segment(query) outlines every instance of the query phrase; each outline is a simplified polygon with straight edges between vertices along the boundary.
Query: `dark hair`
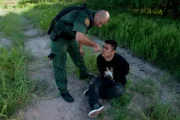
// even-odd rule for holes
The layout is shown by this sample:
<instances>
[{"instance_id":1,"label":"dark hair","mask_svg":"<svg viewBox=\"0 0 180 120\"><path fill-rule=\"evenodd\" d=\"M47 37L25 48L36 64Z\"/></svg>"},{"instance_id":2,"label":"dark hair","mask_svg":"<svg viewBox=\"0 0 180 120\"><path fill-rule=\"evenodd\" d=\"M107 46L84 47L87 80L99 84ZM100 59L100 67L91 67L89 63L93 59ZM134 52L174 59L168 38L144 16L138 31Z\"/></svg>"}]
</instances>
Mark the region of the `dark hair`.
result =
<instances>
[{"instance_id":1,"label":"dark hair","mask_svg":"<svg viewBox=\"0 0 180 120\"><path fill-rule=\"evenodd\" d=\"M113 50L116 50L117 46L117 42L114 40L105 40L106 45L107 44L110 44L112 46Z\"/></svg>"}]
</instances>

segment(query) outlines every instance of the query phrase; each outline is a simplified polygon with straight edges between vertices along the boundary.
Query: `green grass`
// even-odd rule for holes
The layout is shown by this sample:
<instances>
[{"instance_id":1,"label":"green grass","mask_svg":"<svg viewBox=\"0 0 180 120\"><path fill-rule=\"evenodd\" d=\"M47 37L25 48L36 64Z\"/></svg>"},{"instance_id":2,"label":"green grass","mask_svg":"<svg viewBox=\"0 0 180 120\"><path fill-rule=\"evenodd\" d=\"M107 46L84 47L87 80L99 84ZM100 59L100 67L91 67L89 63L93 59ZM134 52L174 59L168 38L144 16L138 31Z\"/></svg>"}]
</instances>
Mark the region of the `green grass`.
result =
<instances>
[{"instance_id":1,"label":"green grass","mask_svg":"<svg viewBox=\"0 0 180 120\"><path fill-rule=\"evenodd\" d=\"M23 24L22 20L17 13L9 12L11 13L9 13L4 17L2 17L0 27L1 32L3 32L3 35L8 38L12 41L12 45L15 46L22 46L24 43L24 38L25 38L23 34L22 35L23 28Z\"/></svg>"},{"instance_id":2,"label":"green grass","mask_svg":"<svg viewBox=\"0 0 180 120\"><path fill-rule=\"evenodd\" d=\"M96 61L97 57L100 53L95 53L93 49L88 47L84 47L84 56L85 64L89 72L93 73L94 74L99 74L99 70L98 72L97 67Z\"/></svg>"},{"instance_id":3,"label":"green grass","mask_svg":"<svg viewBox=\"0 0 180 120\"><path fill-rule=\"evenodd\" d=\"M32 88L31 87L32 83L28 80L27 75L27 68L26 64L28 59L28 55L23 46L24 42L24 38L25 38L22 33L22 23L21 18L18 14L14 13L10 13L5 16L1 17L1 21L0 28L2 33L0 34L12 41L12 48L0 48L0 99L0 119L7 119L14 114L17 110L18 109L25 105L28 99Z\"/></svg>"},{"instance_id":4,"label":"green grass","mask_svg":"<svg viewBox=\"0 0 180 120\"><path fill-rule=\"evenodd\" d=\"M3 8L4 6L4 0L1 0L0 3L0 8Z\"/></svg>"},{"instance_id":5,"label":"green grass","mask_svg":"<svg viewBox=\"0 0 180 120\"><path fill-rule=\"evenodd\" d=\"M96 55L93 50L94 49L92 49L88 47L83 46L84 52L84 59L85 65L87 68L88 72L98 75L99 73L97 69L96 59L98 54L100 53L96 53ZM67 68L67 72L70 74L77 74L75 75L79 76L79 70L74 64L69 55L68 53L67 62L67 66L66 64Z\"/></svg>"},{"instance_id":6,"label":"green grass","mask_svg":"<svg viewBox=\"0 0 180 120\"><path fill-rule=\"evenodd\" d=\"M112 109L111 107L108 111L109 115L114 119L112 120L131 120L129 114L129 112L128 107L131 102L131 101L133 97L133 93L132 95L129 91L128 93L128 90L131 85L131 83L128 79L128 83L126 85L124 94L120 97L115 99L113 99L109 102L112 104Z\"/></svg>"},{"instance_id":7,"label":"green grass","mask_svg":"<svg viewBox=\"0 0 180 120\"><path fill-rule=\"evenodd\" d=\"M28 97L30 90L31 87L30 86L31 84L27 77L26 72L26 62L27 58L26 57L21 50L22 49L17 48L13 48L11 51L1 48L0 51L0 59L1 61L0 70L0 112L1 110L0 117L0 118L5 117L3 118L7 118L10 116L19 108L25 104L28 98Z\"/></svg>"},{"instance_id":8,"label":"green grass","mask_svg":"<svg viewBox=\"0 0 180 120\"><path fill-rule=\"evenodd\" d=\"M178 21L174 21L170 19L157 17L139 16L127 13L123 13L117 14L112 13L112 16L109 24L105 26L100 29L96 28L91 30L91 33L96 35L103 39L115 39L119 44L122 47L130 49L135 55L148 61L162 68L167 70L172 73L178 78L179 68L180 68L180 64L178 61L178 59L180 55L180 49L179 45L180 41L180 32L179 25L180 25Z\"/></svg>"},{"instance_id":9,"label":"green grass","mask_svg":"<svg viewBox=\"0 0 180 120\"><path fill-rule=\"evenodd\" d=\"M140 119L143 120L180 120L180 114L179 116L178 111L175 110L172 105L160 103L156 102L158 103L154 103L150 105L146 108L144 110L140 109L138 111L140 115Z\"/></svg>"},{"instance_id":10,"label":"green grass","mask_svg":"<svg viewBox=\"0 0 180 120\"><path fill-rule=\"evenodd\" d=\"M155 85L154 81L150 80L140 80L140 81L133 83L132 87L130 89L131 91L135 91L137 93L143 94L142 95L150 98L153 99L153 98L155 95L155 94L158 90L156 84Z\"/></svg>"},{"instance_id":11,"label":"green grass","mask_svg":"<svg viewBox=\"0 0 180 120\"><path fill-rule=\"evenodd\" d=\"M50 25L53 18L66 6L70 5L74 5L76 1L61 1L58 3L46 3L32 4L25 8L28 10L24 12L24 16L29 19L31 19L31 20L33 24L38 26L45 32L47 32L48 28Z\"/></svg>"}]
</instances>

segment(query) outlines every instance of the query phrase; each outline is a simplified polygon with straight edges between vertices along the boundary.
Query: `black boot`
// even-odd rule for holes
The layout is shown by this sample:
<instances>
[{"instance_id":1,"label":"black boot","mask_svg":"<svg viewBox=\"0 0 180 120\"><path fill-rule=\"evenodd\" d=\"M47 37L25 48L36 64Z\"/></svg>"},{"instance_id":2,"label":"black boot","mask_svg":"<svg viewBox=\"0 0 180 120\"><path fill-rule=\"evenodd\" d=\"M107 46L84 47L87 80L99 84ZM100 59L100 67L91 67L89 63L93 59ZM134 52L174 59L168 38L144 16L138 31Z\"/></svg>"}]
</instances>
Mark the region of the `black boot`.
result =
<instances>
[{"instance_id":1,"label":"black boot","mask_svg":"<svg viewBox=\"0 0 180 120\"><path fill-rule=\"evenodd\" d=\"M70 102L70 103L74 101L74 98L68 93L70 92L64 92L66 93L61 93L61 95L64 99L65 100L68 102Z\"/></svg>"}]
</instances>

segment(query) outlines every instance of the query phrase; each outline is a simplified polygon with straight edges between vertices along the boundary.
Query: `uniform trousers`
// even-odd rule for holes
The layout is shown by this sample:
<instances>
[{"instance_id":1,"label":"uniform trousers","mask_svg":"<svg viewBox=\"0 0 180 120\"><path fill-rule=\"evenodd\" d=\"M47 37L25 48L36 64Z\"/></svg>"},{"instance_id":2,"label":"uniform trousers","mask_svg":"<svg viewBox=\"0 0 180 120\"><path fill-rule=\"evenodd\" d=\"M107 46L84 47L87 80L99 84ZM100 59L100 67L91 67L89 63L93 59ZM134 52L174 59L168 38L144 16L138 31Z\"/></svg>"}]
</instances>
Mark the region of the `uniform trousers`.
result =
<instances>
[{"instance_id":1,"label":"uniform trousers","mask_svg":"<svg viewBox=\"0 0 180 120\"><path fill-rule=\"evenodd\" d=\"M55 55L52 60L53 64L54 72L55 81L58 88L61 93L63 93L67 92L67 84L68 82L67 77L66 66L67 54L68 52L74 64L78 67L80 72L80 76L87 74L87 69L84 63L83 57L80 54L79 50L79 46L76 40L66 40L62 38L58 38L56 41L52 41L51 39L51 49L52 49L51 53L55 54Z\"/></svg>"}]
</instances>

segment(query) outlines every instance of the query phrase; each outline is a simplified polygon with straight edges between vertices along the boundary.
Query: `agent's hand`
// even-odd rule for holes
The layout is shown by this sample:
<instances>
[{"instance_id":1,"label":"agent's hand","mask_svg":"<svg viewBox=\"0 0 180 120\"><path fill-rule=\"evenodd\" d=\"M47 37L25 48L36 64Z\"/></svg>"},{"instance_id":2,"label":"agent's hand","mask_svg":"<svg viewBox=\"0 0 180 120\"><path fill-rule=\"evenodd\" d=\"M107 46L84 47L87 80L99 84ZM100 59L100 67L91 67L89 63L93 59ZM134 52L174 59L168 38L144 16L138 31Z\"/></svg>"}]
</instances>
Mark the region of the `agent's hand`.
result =
<instances>
[{"instance_id":1,"label":"agent's hand","mask_svg":"<svg viewBox=\"0 0 180 120\"><path fill-rule=\"evenodd\" d=\"M83 56L84 56L84 52L83 48L79 48L80 55Z\"/></svg>"},{"instance_id":2,"label":"agent's hand","mask_svg":"<svg viewBox=\"0 0 180 120\"><path fill-rule=\"evenodd\" d=\"M100 52L101 50L101 49L100 45L96 43L96 46L93 48L95 52Z\"/></svg>"}]
</instances>

